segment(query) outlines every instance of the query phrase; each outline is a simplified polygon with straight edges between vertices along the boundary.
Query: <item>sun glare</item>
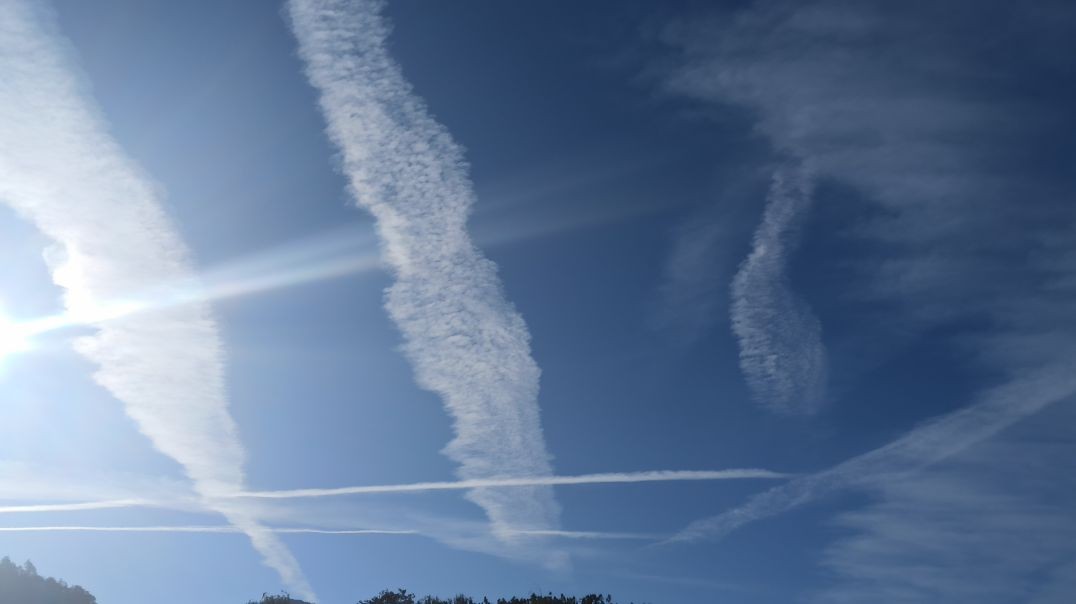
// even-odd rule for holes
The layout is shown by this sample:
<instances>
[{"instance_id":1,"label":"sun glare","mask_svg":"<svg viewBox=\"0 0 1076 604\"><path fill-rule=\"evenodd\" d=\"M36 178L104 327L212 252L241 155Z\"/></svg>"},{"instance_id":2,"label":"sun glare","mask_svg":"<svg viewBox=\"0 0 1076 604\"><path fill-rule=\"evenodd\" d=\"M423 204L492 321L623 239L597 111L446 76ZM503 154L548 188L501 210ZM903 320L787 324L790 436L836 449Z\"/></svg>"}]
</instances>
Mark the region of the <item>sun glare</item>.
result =
<instances>
[{"instance_id":1,"label":"sun glare","mask_svg":"<svg viewBox=\"0 0 1076 604\"><path fill-rule=\"evenodd\" d=\"M0 314L0 360L12 354L26 350L29 346L29 335L25 329L19 324L9 319L6 315Z\"/></svg>"}]
</instances>

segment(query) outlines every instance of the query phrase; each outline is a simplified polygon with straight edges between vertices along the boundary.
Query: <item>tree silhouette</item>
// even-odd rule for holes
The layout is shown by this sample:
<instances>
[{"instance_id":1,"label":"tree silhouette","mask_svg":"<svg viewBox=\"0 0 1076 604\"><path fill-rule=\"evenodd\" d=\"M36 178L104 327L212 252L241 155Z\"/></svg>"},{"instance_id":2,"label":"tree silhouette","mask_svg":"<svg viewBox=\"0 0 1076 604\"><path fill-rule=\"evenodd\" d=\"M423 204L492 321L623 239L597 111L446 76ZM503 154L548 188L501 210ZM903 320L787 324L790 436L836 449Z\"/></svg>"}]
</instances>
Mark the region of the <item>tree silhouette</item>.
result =
<instances>
[{"instance_id":1,"label":"tree silhouette","mask_svg":"<svg viewBox=\"0 0 1076 604\"><path fill-rule=\"evenodd\" d=\"M480 602L468 596L460 595L447 599L430 596L419 598L403 589L395 591L386 590L370 599L362 600L357 604L616 604L611 595L591 594L578 598L562 594L555 596L551 594L544 595L532 594L525 598L513 597L509 599L499 598L493 603L485 597Z\"/></svg>"},{"instance_id":2,"label":"tree silhouette","mask_svg":"<svg viewBox=\"0 0 1076 604\"><path fill-rule=\"evenodd\" d=\"M287 592L284 592L279 595L272 595L264 593L260 601L249 601L248 604L311 604L301 600L291 598Z\"/></svg>"},{"instance_id":3,"label":"tree silhouette","mask_svg":"<svg viewBox=\"0 0 1076 604\"><path fill-rule=\"evenodd\" d=\"M26 561L21 568L5 556L0 561L0 602L23 604L96 604L96 598L80 586L69 586L66 582L49 577L41 577L36 568L30 561Z\"/></svg>"},{"instance_id":4,"label":"tree silhouette","mask_svg":"<svg viewBox=\"0 0 1076 604\"><path fill-rule=\"evenodd\" d=\"M96 598L80 586L70 586L62 580L40 576L36 568L29 560L20 567L5 556L0 561L0 604L97 604ZM480 601L464 595L458 595L445 599L433 596L418 597L404 589L386 590L367 600L361 600L357 604L615 604L611 595L592 594L577 598L573 596L547 594L543 595L535 594L526 597L498 598L495 602L483 597ZM277 595L264 593L259 601L252 600L247 604L312 604L292 597L287 592Z\"/></svg>"}]
</instances>

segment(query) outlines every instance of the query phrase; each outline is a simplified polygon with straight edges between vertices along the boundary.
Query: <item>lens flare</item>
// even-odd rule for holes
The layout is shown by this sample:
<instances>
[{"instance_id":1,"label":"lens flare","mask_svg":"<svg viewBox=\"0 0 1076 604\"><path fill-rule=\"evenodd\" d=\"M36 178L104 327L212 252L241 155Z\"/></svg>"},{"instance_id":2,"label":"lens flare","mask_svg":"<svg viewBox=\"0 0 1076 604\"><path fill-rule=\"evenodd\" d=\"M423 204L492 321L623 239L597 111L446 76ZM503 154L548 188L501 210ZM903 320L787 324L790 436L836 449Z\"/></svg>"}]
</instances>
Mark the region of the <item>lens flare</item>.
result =
<instances>
[{"instance_id":1,"label":"lens flare","mask_svg":"<svg viewBox=\"0 0 1076 604\"><path fill-rule=\"evenodd\" d=\"M12 354L24 351L30 347L29 333L23 326L11 320L5 315L0 312L0 361Z\"/></svg>"}]
</instances>

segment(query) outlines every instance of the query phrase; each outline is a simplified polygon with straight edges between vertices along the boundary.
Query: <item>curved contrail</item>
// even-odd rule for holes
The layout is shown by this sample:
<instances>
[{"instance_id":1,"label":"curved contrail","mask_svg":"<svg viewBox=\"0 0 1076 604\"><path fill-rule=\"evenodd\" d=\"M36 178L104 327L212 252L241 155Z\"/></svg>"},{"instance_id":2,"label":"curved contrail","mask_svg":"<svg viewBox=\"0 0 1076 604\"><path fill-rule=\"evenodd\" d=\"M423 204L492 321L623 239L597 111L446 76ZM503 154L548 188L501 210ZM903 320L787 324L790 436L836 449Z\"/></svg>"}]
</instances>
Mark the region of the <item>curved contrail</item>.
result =
<instances>
[{"instance_id":1,"label":"curved contrail","mask_svg":"<svg viewBox=\"0 0 1076 604\"><path fill-rule=\"evenodd\" d=\"M756 402L778 412L808 414L818 411L823 400L827 371L827 353L822 341L820 321L807 303L792 290L787 273L787 256L796 246L800 228L811 202L812 177L804 167L785 167L779 169L774 175L762 221L755 233L752 250L733 279L731 292L732 302L730 309L732 328L740 346L740 366Z\"/></svg>"}]
</instances>

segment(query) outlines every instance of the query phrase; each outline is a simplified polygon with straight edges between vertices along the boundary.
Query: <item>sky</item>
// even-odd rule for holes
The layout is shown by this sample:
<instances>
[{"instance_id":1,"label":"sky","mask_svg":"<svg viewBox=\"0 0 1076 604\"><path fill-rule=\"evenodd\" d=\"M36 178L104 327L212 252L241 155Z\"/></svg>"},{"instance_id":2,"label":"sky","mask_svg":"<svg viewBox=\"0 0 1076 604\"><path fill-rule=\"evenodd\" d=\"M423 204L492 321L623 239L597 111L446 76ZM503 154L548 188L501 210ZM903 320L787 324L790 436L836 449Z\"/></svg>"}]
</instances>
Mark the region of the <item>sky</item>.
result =
<instances>
[{"instance_id":1,"label":"sky","mask_svg":"<svg viewBox=\"0 0 1076 604\"><path fill-rule=\"evenodd\" d=\"M608 593L633 603L1068 602L1076 586L1076 277L1075 10L1071 3L812 1L551 2L314 0L166 1L0 1L0 544L0 553L90 590L103 603L243 602L281 590L314 603L352 602L398 586L422 594Z\"/></svg>"}]
</instances>

